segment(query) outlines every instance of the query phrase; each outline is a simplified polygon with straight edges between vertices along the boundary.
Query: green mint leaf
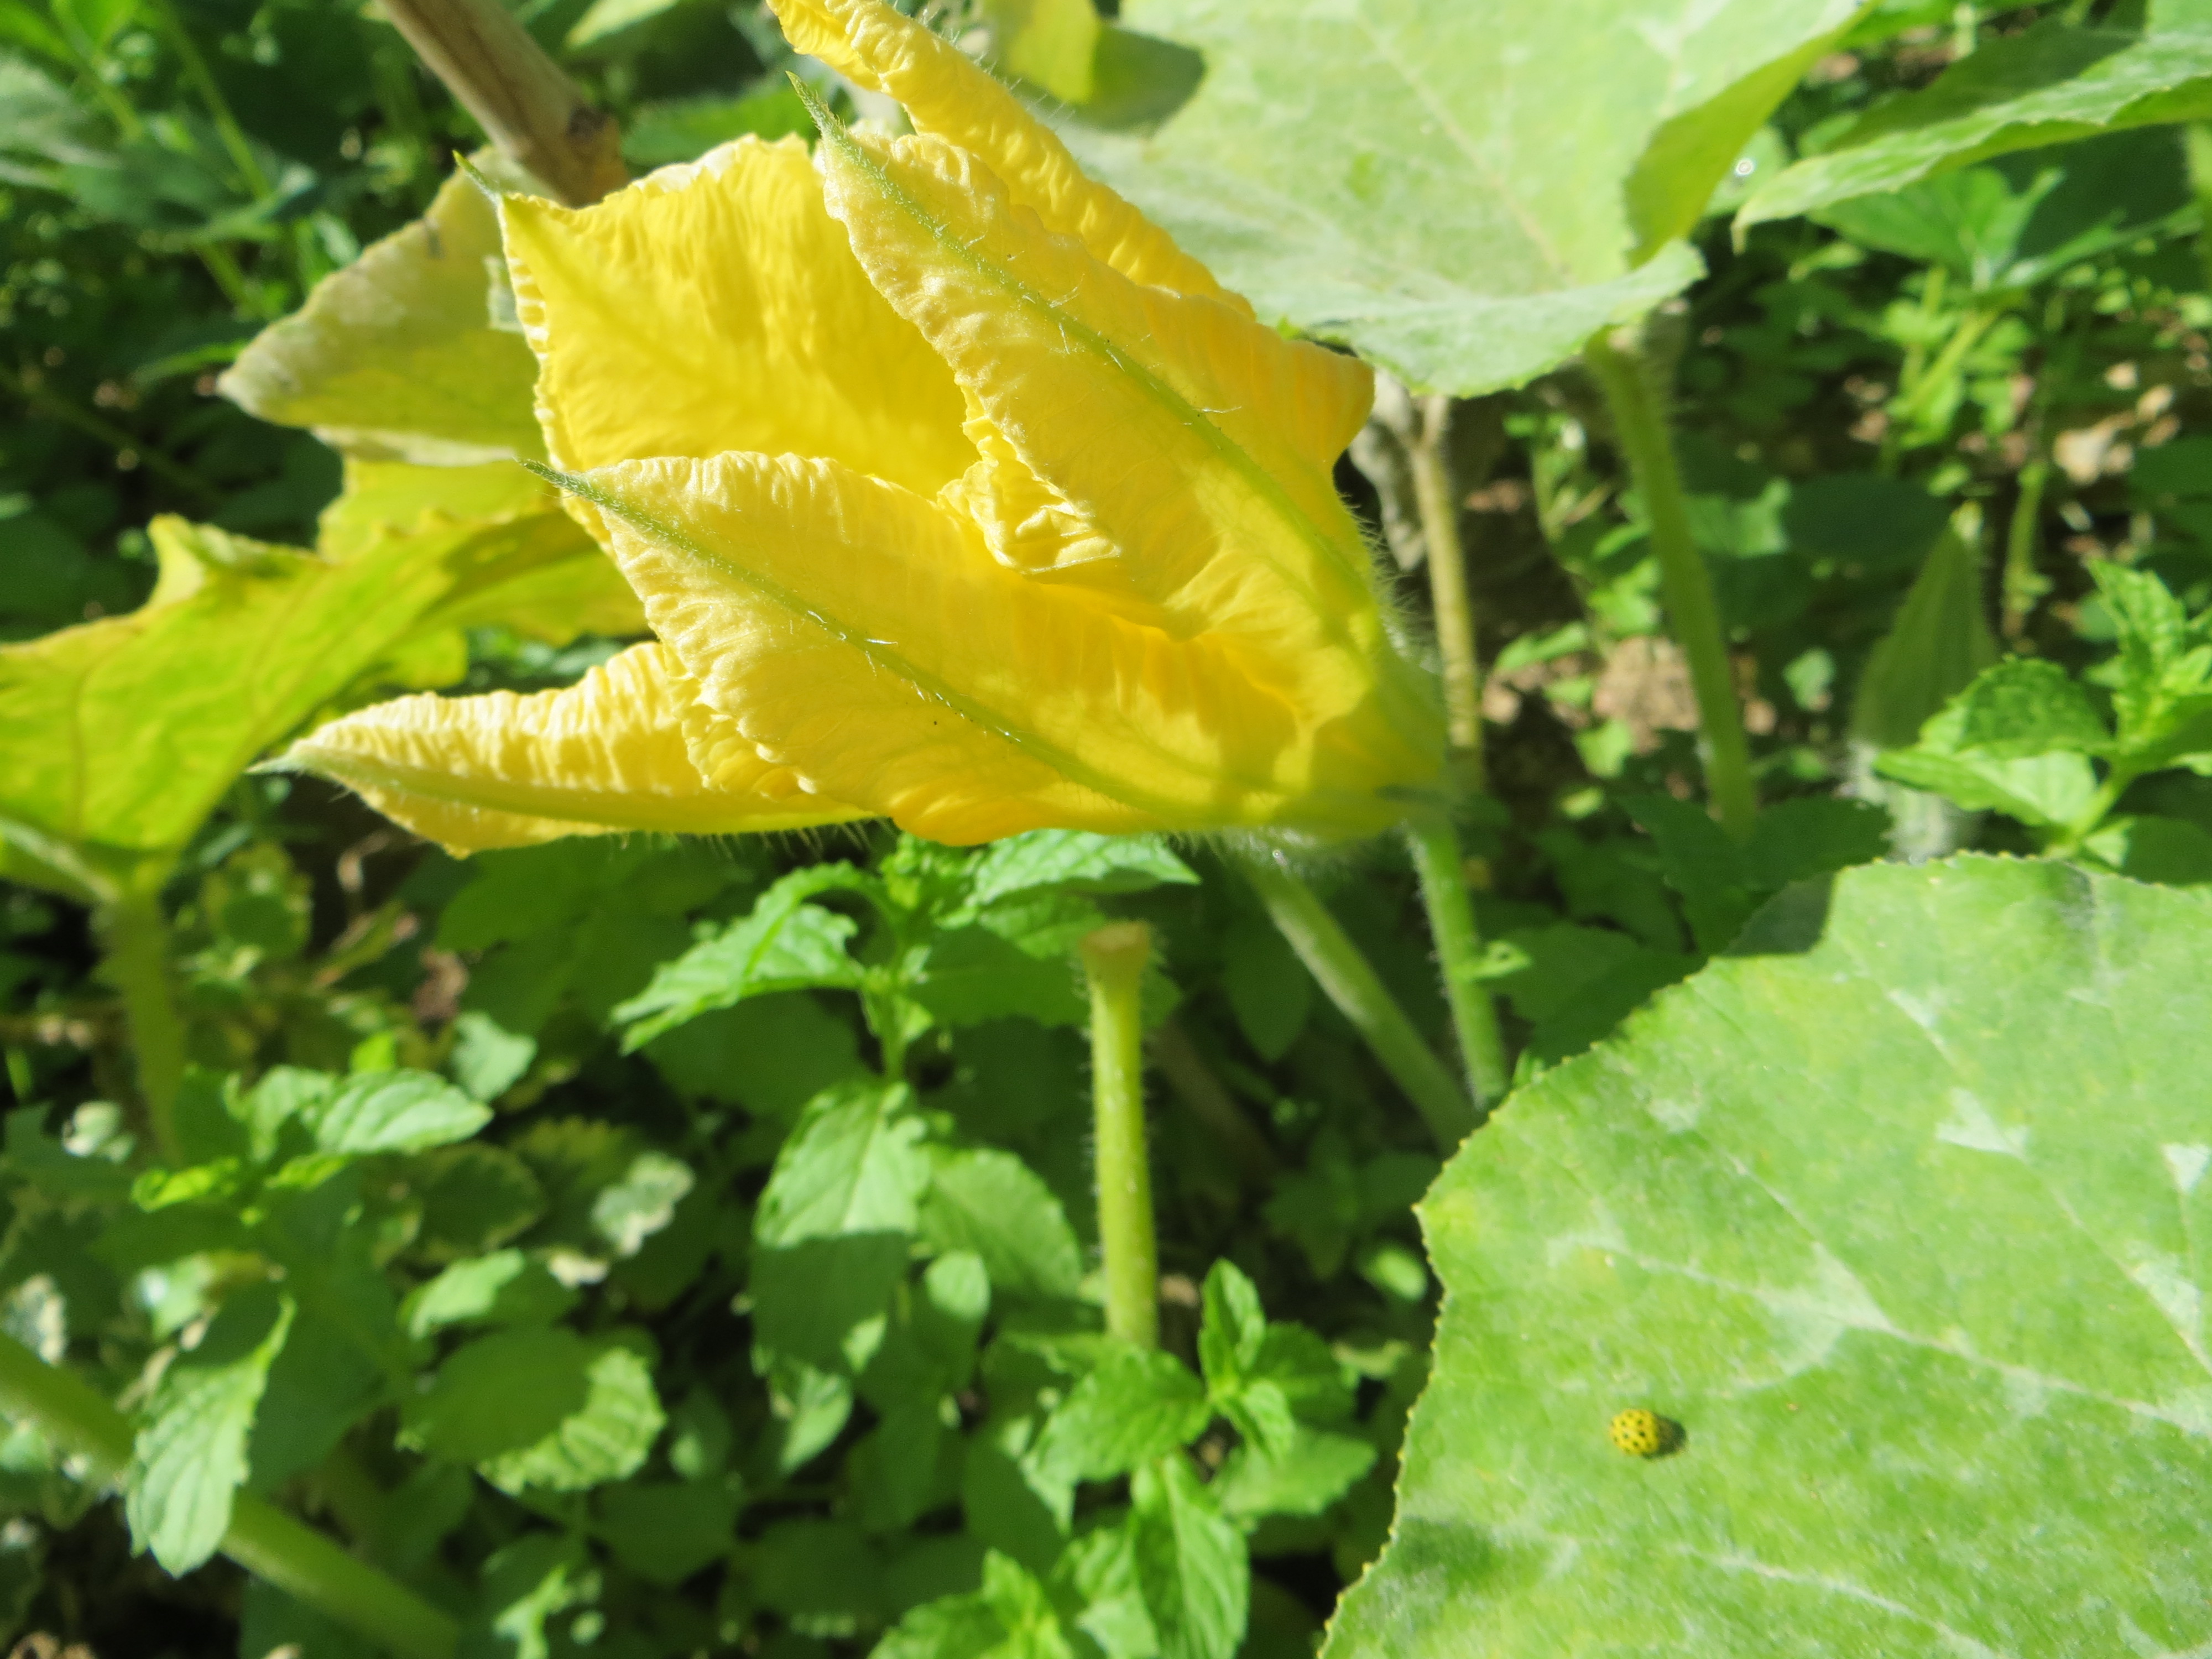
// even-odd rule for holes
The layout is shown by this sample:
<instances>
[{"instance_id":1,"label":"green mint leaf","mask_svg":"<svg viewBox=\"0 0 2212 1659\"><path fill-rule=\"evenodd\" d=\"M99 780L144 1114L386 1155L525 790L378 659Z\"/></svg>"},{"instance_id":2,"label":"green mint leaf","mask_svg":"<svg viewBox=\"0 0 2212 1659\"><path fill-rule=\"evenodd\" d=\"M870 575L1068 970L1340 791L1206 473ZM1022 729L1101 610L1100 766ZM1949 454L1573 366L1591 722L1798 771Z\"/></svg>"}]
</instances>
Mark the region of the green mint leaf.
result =
<instances>
[{"instance_id":1,"label":"green mint leaf","mask_svg":"<svg viewBox=\"0 0 2212 1659\"><path fill-rule=\"evenodd\" d=\"M2113 685L2119 752L2136 772L2185 762L2212 750L2212 642L2190 623L2185 607L2154 574L2117 568L2094 570L2100 593L2116 626L2119 655L2106 670Z\"/></svg>"},{"instance_id":2,"label":"green mint leaf","mask_svg":"<svg viewBox=\"0 0 2212 1659\"><path fill-rule=\"evenodd\" d=\"M1239 1030L1261 1058L1272 1063L1283 1058L1305 1028L1311 1012L1315 984L1311 975L1263 912L1248 909L1237 914L1221 939L1224 957L1221 981Z\"/></svg>"},{"instance_id":3,"label":"green mint leaf","mask_svg":"<svg viewBox=\"0 0 2212 1659\"><path fill-rule=\"evenodd\" d=\"M180 1356L164 1375L137 1436L126 1484L126 1512L134 1544L150 1551L164 1570L175 1576L188 1572L213 1556L228 1527L234 1494L247 1476L249 1442L274 1360L284 1345L295 1316L294 1304L265 1284L240 1291L225 1304L193 1351Z\"/></svg>"},{"instance_id":4,"label":"green mint leaf","mask_svg":"<svg viewBox=\"0 0 2212 1659\"><path fill-rule=\"evenodd\" d=\"M553 1323L575 1304L576 1294L539 1263L514 1249L453 1263L408 1296L400 1310L401 1322L410 1336L419 1340L442 1328L463 1324L532 1325Z\"/></svg>"},{"instance_id":5,"label":"green mint leaf","mask_svg":"<svg viewBox=\"0 0 2212 1659\"><path fill-rule=\"evenodd\" d=\"M591 1200L591 1224L617 1260L635 1255L647 1239L669 1225L681 1200L692 1190L696 1179L690 1169L680 1160L660 1152L647 1150L637 1154L620 1178L602 1188Z\"/></svg>"},{"instance_id":6,"label":"green mint leaf","mask_svg":"<svg viewBox=\"0 0 2212 1659\"><path fill-rule=\"evenodd\" d=\"M646 1359L633 1348L609 1337L587 1340L561 1327L529 1327L494 1333L459 1349L403 1411L404 1432L410 1442L453 1462L475 1464L493 1484L512 1492L534 1487L555 1491L578 1491L624 1478L640 1468L665 1422Z\"/></svg>"},{"instance_id":7,"label":"green mint leaf","mask_svg":"<svg viewBox=\"0 0 2212 1659\"><path fill-rule=\"evenodd\" d=\"M1850 732L1854 739L1883 750L1914 744L1924 724L1998 659L1998 648L1984 612L1980 549L1954 530L1945 530L1931 547L1890 629L1869 653L1851 709Z\"/></svg>"},{"instance_id":8,"label":"green mint leaf","mask_svg":"<svg viewBox=\"0 0 2212 1659\"><path fill-rule=\"evenodd\" d=\"M421 1218L415 1249L431 1262L450 1261L491 1251L526 1231L546 1212L546 1191L527 1164L507 1150L478 1142L435 1150L417 1158L410 1165L410 1184L421 1202Z\"/></svg>"},{"instance_id":9,"label":"green mint leaf","mask_svg":"<svg viewBox=\"0 0 2212 1659\"><path fill-rule=\"evenodd\" d=\"M1099 1480L1129 1473L1184 1446L1203 1431L1213 1414L1203 1383L1172 1355L1117 1344L1068 1394L1047 1422L1030 1457L1042 1471L1064 1479Z\"/></svg>"},{"instance_id":10,"label":"green mint leaf","mask_svg":"<svg viewBox=\"0 0 2212 1659\"><path fill-rule=\"evenodd\" d=\"M1131 1482L1132 1510L1127 1523L1134 1549L1139 1582L1159 1642L1160 1659L1232 1659L1244 1636L1249 1595L1249 1564L1243 1529L1223 1514L1212 1490L1200 1482L1185 1458L1177 1452L1138 1471Z\"/></svg>"},{"instance_id":11,"label":"green mint leaf","mask_svg":"<svg viewBox=\"0 0 2212 1659\"><path fill-rule=\"evenodd\" d=\"M969 877L969 901L976 907L989 906L1016 896L1047 892L1097 896L1134 892L1165 884L1194 884L1198 876L1157 836L1109 836L1074 830L1043 830L1013 836L992 844L975 862Z\"/></svg>"},{"instance_id":12,"label":"green mint leaf","mask_svg":"<svg viewBox=\"0 0 2212 1659\"><path fill-rule=\"evenodd\" d=\"M2085 690L2062 666L2046 660L2015 659L1999 663L1978 676L1960 696L1957 729L1948 738L1956 748L2000 759L2029 758L2055 752L2099 754L2111 748L2112 735Z\"/></svg>"},{"instance_id":13,"label":"green mint leaf","mask_svg":"<svg viewBox=\"0 0 2212 1659\"><path fill-rule=\"evenodd\" d=\"M388 1402L386 1376L357 1336L326 1313L318 1287L304 1287L300 1309L284 1343L272 1361L252 1436L248 1486L256 1492L270 1493L295 1475L319 1466L353 1426Z\"/></svg>"},{"instance_id":14,"label":"green mint leaf","mask_svg":"<svg viewBox=\"0 0 2212 1659\"><path fill-rule=\"evenodd\" d=\"M1374 1444L1354 1436L1297 1424L1284 1444L1270 1449L1249 1443L1232 1452L1211 1487L1224 1514L1237 1522L1250 1522L1270 1515L1309 1516L1321 1514L1367 1474L1378 1456Z\"/></svg>"},{"instance_id":15,"label":"green mint leaf","mask_svg":"<svg viewBox=\"0 0 2212 1659\"><path fill-rule=\"evenodd\" d=\"M826 1091L808 1104L779 1156L756 1213L756 1239L770 1246L849 1233L912 1233L917 1227L919 1202L931 1179L931 1164L921 1142L926 1129L908 1091L900 1087L849 1085Z\"/></svg>"},{"instance_id":16,"label":"green mint leaf","mask_svg":"<svg viewBox=\"0 0 2212 1659\"><path fill-rule=\"evenodd\" d=\"M846 865L828 865L794 871L764 893L750 915L707 938L657 970L645 990L612 1010L613 1018L627 1025L623 1051L633 1052L655 1036L710 1010L727 1007L745 998L793 989L859 987L862 971L845 951L858 926L851 919L804 902L823 890L862 889L870 879Z\"/></svg>"},{"instance_id":17,"label":"green mint leaf","mask_svg":"<svg viewBox=\"0 0 2212 1659\"><path fill-rule=\"evenodd\" d=\"M491 1119L490 1109L434 1074L413 1071L368 1072L349 1079L310 1115L315 1147L326 1153L347 1155L424 1152L471 1137Z\"/></svg>"},{"instance_id":18,"label":"green mint leaf","mask_svg":"<svg viewBox=\"0 0 2212 1659\"><path fill-rule=\"evenodd\" d=\"M1218 1393L1232 1389L1246 1379L1257 1364L1267 1332L1267 1322L1255 1286L1238 1267L1226 1260L1216 1261L1202 1285L1202 1322L1197 1342L1201 1367L1209 1390Z\"/></svg>"},{"instance_id":19,"label":"green mint leaf","mask_svg":"<svg viewBox=\"0 0 2212 1659\"><path fill-rule=\"evenodd\" d=\"M604 1487L592 1500L605 1526L604 1534L615 1556L629 1570L651 1583L674 1586L732 1549L737 1495L720 1483L708 1481L624 1483Z\"/></svg>"},{"instance_id":20,"label":"green mint leaf","mask_svg":"<svg viewBox=\"0 0 2212 1659\"><path fill-rule=\"evenodd\" d=\"M918 1224L922 1239L937 1251L972 1250L981 1259L994 1290L1010 1294L1060 1297L1074 1296L1083 1273L1082 1249L1061 1205L1041 1177L1012 1153L987 1149L936 1149L932 1152L929 1186L918 1210Z\"/></svg>"}]
</instances>

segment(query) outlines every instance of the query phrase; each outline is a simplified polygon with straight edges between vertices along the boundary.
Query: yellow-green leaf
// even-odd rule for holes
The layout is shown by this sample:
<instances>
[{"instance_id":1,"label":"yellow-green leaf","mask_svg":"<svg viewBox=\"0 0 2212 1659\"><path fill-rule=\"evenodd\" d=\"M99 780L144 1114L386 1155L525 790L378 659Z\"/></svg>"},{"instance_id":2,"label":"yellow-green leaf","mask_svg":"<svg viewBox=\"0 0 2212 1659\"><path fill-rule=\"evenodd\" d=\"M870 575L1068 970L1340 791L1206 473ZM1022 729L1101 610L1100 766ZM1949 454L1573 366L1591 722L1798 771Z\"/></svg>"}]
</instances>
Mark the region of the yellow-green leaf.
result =
<instances>
[{"instance_id":1,"label":"yellow-green leaf","mask_svg":"<svg viewBox=\"0 0 2212 1659\"><path fill-rule=\"evenodd\" d=\"M443 185L425 217L372 246L356 262L319 283L300 312L270 326L250 345L219 382L222 392L251 412L280 424L308 427L334 446L354 453L459 465L502 457L541 457L544 452L531 401L537 366L520 332L497 314L507 304L496 211L474 184L458 173Z\"/></svg>"}]
</instances>

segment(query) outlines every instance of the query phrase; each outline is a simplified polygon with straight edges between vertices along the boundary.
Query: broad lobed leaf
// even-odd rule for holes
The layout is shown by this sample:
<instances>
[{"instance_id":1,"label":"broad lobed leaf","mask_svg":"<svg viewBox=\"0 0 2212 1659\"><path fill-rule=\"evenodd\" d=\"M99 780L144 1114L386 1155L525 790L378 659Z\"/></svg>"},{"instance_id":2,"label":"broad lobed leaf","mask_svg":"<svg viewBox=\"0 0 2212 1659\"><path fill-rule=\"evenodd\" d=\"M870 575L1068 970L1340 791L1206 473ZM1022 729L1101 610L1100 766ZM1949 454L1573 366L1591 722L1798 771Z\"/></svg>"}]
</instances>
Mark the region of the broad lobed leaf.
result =
<instances>
[{"instance_id":1,"label":"broad lobed leaf","mask_svg":"<svg viewBox=\"0 0 2212 1659\"><path fill-rule=\"evenodd\" d=\"M2204 1115L2185 1079L2201 1064L2205 900L2056 865L1967 857L1936 866L1866 867L1778 899L1730 956L1658 1000L1615 1037L1526 1089L1449 1170L1421 1211L1448 1295L1432 1382L1412 1422L1393 1543L1339 1613L1331 1656L1520 1653L1530 1642L1765 1655L1786 1626L1793 1653L2071 1655L2134 1641L2183 1652L2212 1638L2195 1585L2212 1566L2195 1513L2212 1491L2202 1301ZM1613 1413L1640 1406L1680 1424L1680 1449L1652 1460L1622 1455L1606 1436ZM2114 1506L2124 1491L2159 1492L2159 1502Z\"/></svg>"}]
</instances>

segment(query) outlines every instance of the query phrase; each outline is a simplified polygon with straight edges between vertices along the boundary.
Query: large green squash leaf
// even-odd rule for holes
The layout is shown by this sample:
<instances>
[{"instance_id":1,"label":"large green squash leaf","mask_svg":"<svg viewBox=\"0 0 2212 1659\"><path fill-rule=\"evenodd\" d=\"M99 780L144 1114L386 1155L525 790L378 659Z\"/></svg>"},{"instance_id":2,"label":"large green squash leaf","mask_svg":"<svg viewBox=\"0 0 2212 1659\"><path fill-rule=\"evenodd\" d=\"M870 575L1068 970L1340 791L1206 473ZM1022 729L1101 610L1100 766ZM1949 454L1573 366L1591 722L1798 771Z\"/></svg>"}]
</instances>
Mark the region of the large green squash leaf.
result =
<instances>
[{"instance_id":1,"label":"large green squash leaf","mask_svg":"<svg viewBox=\"0 0 2212 1659\"><path fill-rule=\"evenodd\" d=\"M1446 1295L1431 1383L1412 1419L1392 1542L1339 1612L1328 1659L1603 1653L1837 1659L2203 1653L2212 1649L2212 1386L2203 1291L2212 1261L2212 901L2057 864L1969 857L1935 866L1868 866L1775 900L1729 956L1668 992L1590 1054L1546 1074L1462 1150L1421 1208ZM1630 1456L1609 1443L1608 1420L1627 1407L1650 1408L1685 1431L1672 1455Z\"/></svg>"},{"instance_id":2,"label":"large green squash leaf","mask_svg":"<svg viewBox=\"0 0 2212 1659\"><path fill-rule=\"evenodd\" d=\"M311 428L336 447L361 454L447 466L507 458L544 459L544 450L532 406L537 363L512 314L496 212L477 186L458 173L443 185L425 217L372 246L357 261L319 283L301 311L273 325L253 341L219 382L221 391L251 412L276 423Z\"/></svg>"},{"instance_id":3,"label":"large green squash leaf","mask_svg":"<svg viewBox=\"0 0 2212 1659\"><path fill-rule=\"evenodd\" d=\"M1930 175L2005 154L2134 127L2212 118L2212 11L2197 0L2167 0L2142 35L2116 28L2085 28L2054 16L2017 35L1995 39L1948 70L1934 85L1871 109L1823 151L1780 173L1755 191L1739 213L1738 226L1807 213L1840 201L1898 190Z\"/></svg>"},{"instance_id":4,"label":"large green squash leaf","mask_svg":"<svg viewBox=\"0 0 2212 1659\"><path fill-rule=\"evenodd\" d=\"M416 627L432 632L498 624L555 645L567 644L583 632L628 637L647 632L641 604L611 560L562 507L557 493L520 467L503 461L472 466L429 466L355 459L347 462L345 493L325 511L319 526L319 550L329 558L350 559L379 555L392 538L407 538L413 560L442 562L450 574L450 587Z\"/></svg>"},{"instance_id":5,"label":"large green squash leaf","mask_svg":"<svg viewBox=\"0 0 2212 1659\"><path fill-rule=\"evenodd\" d=\"M152 526L162 574L143 609L0 649L0 866L9 876L92 900L109 896L141 865L161 866L182 847L233 781L265 750L350 688L431 660L452 675L466 667L461 629L497 621L559 642L583 630L641 632L638 605L610 562L530 475L513 465L437 469L353 462L348 492L325 516L319 552L280 548L165 518Z\"/></svg>"},{"instance_id":6,"label":"large green squash leaf","mask_svg":"<svg viewBox=\"0 0 2212 1659\"><path fill-rule=\"evenodd\" d=\"M1525 380L1570 356L1598 326L1634 317L1694 279L1700 264L1681 239L1751 135L1856 10L1850 0L1127 0L1121 24L1200 52L1206 73L1193 99L1149 139L1069 131L1085 162L1122 190L1267 316L1349 344L1413 382L1469 394Z\"/></svg>"},{"instance_id":7,"label":"large green squash leaf","mask_svg":"<svg viewBox=\"0 0 2212 1659\"><path fill-rule=\"evenodd\" d=\"M68 872L95 895L135 858L167 856L186 840L226 787L261 751L376 662L452 585L441 563L408 559L406 543L394 539L379 556L339 562L164 518L151 526L162 573L153 598L138 612L74 627L0 650L0 732L7 734L0 784L0 838Z\"/></svg>"}]
</instances>

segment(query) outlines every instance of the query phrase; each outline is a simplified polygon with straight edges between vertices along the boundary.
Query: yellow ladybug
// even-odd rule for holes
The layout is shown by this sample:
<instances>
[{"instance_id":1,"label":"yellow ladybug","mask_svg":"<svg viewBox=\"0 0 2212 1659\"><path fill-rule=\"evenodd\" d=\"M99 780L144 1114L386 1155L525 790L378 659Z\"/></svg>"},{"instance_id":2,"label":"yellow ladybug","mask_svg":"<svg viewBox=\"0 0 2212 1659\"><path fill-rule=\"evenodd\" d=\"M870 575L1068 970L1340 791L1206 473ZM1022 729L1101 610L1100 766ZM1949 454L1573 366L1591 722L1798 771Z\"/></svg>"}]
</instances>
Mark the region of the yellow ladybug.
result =
<instances>
[{"instance_id":1,"label":"yellow ladybug","mask_svg":"<svg viewBox=\"0 0 2212 1659\"><path fill-rule=\"evenodd\" d=\"M1683 1436L1680 1426L1645 1407L1632 1407L1620 1411L1611 1420L1607 1432L1613 1446L1625 1454L1644 1458L1659 1457L1677 1448Z\"/></svg>"}]
</instances>

